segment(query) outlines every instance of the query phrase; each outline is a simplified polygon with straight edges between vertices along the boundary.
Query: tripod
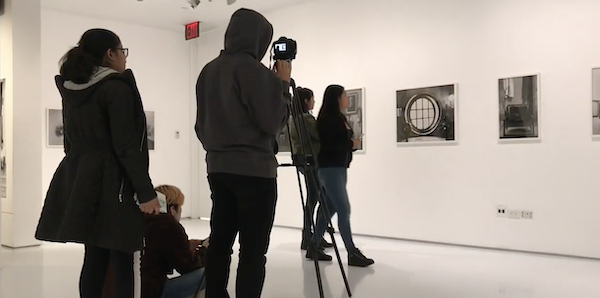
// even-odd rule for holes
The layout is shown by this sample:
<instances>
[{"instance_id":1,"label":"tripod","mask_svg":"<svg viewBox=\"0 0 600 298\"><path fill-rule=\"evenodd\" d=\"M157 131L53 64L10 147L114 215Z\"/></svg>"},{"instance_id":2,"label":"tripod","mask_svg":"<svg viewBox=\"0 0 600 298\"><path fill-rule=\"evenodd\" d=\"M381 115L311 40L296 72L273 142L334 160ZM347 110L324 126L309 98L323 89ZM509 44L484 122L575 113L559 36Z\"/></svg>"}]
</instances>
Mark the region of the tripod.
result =
<instances>
[{"instance_id":1,"label":"tripod","mask_svg":"<svg viewBox=\"0 0 600 298\"><path fill-rule=\"evenodd\" d=\"M288 104L291 114L292 124L294 125L296 136L301 148L301 152L294 152L293 148L291 135L290 122L288 122L287 128L292 156L296 154L302 157L292 161L292 164L283 164L279 167L295 167L298 181L301 202L304 214L307 217L307 200L304 199L304 195L302 189L302 178L300 174L303 173L306 187L307 190L311 189L316 190L315 195L323 216L327 219L327 231L330 235L337 259L346 288L349 297L352 297L351 290L335 239L334 234L334 230L331 221L331 214L327 204L324 190L318 178L318 163L316 159L317 154L315 152L304 116L304 111L296 87L295 81L292 78L291 85L293 92L292 102ZM321 238L319 236L318 242L312 241L308 248L309 251L312 255L314 262L320 298L324 298L323 286L319 262L317 255ZM314 216L310 213L310 225L308 229L316 230L316 225Z\"/></svg>"}]
</instances>

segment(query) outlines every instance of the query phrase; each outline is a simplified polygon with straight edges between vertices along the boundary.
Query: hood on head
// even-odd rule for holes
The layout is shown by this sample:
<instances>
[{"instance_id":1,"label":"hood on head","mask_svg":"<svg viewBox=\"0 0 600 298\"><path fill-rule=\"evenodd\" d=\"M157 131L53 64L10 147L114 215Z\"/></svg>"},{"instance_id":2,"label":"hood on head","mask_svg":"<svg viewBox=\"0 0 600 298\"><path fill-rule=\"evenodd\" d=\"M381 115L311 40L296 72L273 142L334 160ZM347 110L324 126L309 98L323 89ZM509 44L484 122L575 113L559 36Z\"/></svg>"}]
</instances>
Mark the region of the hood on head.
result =
<instances>
[{"instance_id":1,"label":"hood on head","mask_svg":"<svg viewBox=\"0 0 600 298\"><path fill-rule=\"evenodd\" d=\"M263 15L253 10L242 8L235 12L232 16L225 35L225 52L229 54L247 53L251 55L259 61L265 56L270 45L273 35L273 27Z\"/></svg>"}]
</instances>

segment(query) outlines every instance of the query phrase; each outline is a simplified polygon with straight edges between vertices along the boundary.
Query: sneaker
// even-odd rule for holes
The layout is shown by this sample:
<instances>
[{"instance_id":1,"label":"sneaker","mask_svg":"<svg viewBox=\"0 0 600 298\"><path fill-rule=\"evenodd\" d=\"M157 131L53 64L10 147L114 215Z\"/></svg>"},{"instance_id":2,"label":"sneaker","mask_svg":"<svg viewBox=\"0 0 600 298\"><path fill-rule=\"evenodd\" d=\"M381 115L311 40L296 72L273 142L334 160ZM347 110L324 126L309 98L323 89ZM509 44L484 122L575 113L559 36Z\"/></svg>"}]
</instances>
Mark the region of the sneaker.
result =
<instances>
[{"instance_id":1,"label":"sneaker","mask_svg":"<svg viewBox=\"0 0 600 298\"><path fill-rule=\"evenodd\" d=\"M325 253L323 250L319 249L317 250L316 251L314 257L313 254L313 250L309 250L307 251L306 258L311 260L315 260L315 258L319 261L332 261L333 258L329 255L325 254Z\"/></svg>"},{"instance_id":2,"label":"sneaker","mask_svg":"<svg viewBox=\"0 0 600 298\"><path fill-rule=\"evenodd\" d=\"M349 266L360 267L367 267L372 265L375 263L373 259L370 259L365 256L361 251L357 249L358 250L354 253L348 256L348 262Z\"/></svg>"}]
</instances>

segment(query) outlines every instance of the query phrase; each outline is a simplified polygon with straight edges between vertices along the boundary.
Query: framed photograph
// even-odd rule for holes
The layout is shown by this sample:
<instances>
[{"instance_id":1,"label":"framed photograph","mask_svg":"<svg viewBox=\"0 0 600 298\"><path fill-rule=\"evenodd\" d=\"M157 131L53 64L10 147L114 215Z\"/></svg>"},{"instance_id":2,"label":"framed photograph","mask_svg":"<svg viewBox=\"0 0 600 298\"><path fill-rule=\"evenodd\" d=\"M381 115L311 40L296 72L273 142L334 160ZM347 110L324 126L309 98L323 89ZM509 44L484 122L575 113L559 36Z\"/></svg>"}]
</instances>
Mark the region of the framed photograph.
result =
<instances>
[{"instance_id":1,"label":"framed photograph","mask_svg":"<svg viewBox=\"0 0 600 298\"><path fill-rule=\"evenodd\" d=\"M361 140L359 147L357 149L358 152L365 152L365 120L365 102L364 89L354 89L346 90L346 93L349 99L349 106L344 113L350 126L353 130L354 138L360 138Z\"/></svg>"},{"instance_id":2,"label":"framed photograph","mask_svg":"<svg viewBox=\"0 0 600 298\"><path fill-rule=\"evenodd\" d=\"M592 134L595 139L600 140L600 67L592 69Z\"/></svg>"},{"instance_id":3,"label":"framed photograph","mask_svg":"<svg viewBox=\"0 0 600 298\"><path fill-rule=\"evenodd\" d=\"M145 111L146 118L147 124L147 128L148 148L150 150L155 150L155 112L151 111Z\"/></svg>"},{"instance_id":4,"label":"framed photograph","mask_svg":"<svg viewBox=\"0 0 600 298\"><path fill-rule=\"evenodd\" d=\"M1 79L0 82L0 198L7 198L7 179L6 174L7 170L6 165L6 152L4 136L5 119L4 114L4 106L5 102L4 98L5 90L5 79Z\"/></svg>"},{"instance_id":5,"label":"framed photograph","mask_svg":"<svg viewBox=\"0 0 600 298\"><path fill-rule=\"evenodd\" d=\"M457 142L455 127L457 104L457 84L402 90L397 91L397 145L421 145L454 144Z\"/></svg>"},{"instance_id":6,"label":"framed photograph","mask_svg":"<svg viewBox=\"0 0 600 298\"><path fill-rule=\"evenodd\" d=\"M279 133L276 137L276 140L278 148L278 153L291 153L290 138L288 129L288 125L286 124L285 126Z\"/></svg>"},{"instance_id":7,"label":"framed photograph","mask_svg":"<svg viewBox=\"0 0 600 298\"><path fill-rule=\"evenodd\" d=\"M499 136L500 140L515 140L540 139L540 108L539 75L524 76L499 79L498 85L499 87Z\"/></svg>"},{"instance_id":8,"label":"framed photograph","mask_svg":"<svg viewBox=\"0 0 600 298\"><path fill-rule=\"evenodd\" d=\"M54 148L60 148L64 147L64 129L63 118L61 109L47 109L47 147Z\"/></svg>"}]
</instances>

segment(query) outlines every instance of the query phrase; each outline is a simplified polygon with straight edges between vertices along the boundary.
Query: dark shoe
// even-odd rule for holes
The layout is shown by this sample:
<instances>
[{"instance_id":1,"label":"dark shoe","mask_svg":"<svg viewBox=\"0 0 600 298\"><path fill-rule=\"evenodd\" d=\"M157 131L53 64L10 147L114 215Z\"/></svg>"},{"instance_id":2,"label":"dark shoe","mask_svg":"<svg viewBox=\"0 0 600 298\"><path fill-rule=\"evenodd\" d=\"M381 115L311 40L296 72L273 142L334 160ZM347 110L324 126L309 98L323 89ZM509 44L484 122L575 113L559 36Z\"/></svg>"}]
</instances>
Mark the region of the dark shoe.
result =
<instances>
[{"instance_id":1,"label":"dark shoe","mask_svg":"<svg viewBox=\"0 0 600 298\"><path fill-rule=\"evenodd\" d=\"M328 242L324 239L322 239L322 240L319 247L322 250L326 248L332 248L333 246L334 245ZM303 240L301 244L301 250L308 250L310 243L310 241Z\"/></svg>"},{"instance_id":2,"label":"dark shoe","mask_svg":"<svg viewBox=\"0 0 600 298\"><path fill-rule=\"evenodd\" d=\"M320 247L325 248L332 248L333 246L333 244L328 242L324 239L322 239L320 246Z\"/></svg>"},{"instance_id":3,"label":"dark shoe","mask_svg":"<svg viewBox=\"0 0 600 298\"><path fill-rule=\"evenodd\" d=\"M374 264L374 260L368 258L359 250L358 250L353 254L348 256L348 262L349 266L362 267L366 267L370 266Z\"/></svg>"},{"instance_id":4,"label":"dark shoe","mask_svg":"<svg viewBox=\"0 0 600 298\"><path fill-rule=\"evenodd\" d=\"M307 250L309 248L310 242L311 241L305 241L303 240L301 244L301 250Z\"/></svg>"},{"instance_id":5,"label":"dark shoe","mask_svg":"<svg viewBox=\"0 0 600 298\"><path fill-rule=\"evenodd\" d=\"M313 255L312 250L308 250L306 256L307 259L315 260L315 258L320 261L332 261L333 258L330 256L326 254L325 254L323 250L319 249L319 251L318 249L313 257Z\"/></svg>"}]
</instances>

